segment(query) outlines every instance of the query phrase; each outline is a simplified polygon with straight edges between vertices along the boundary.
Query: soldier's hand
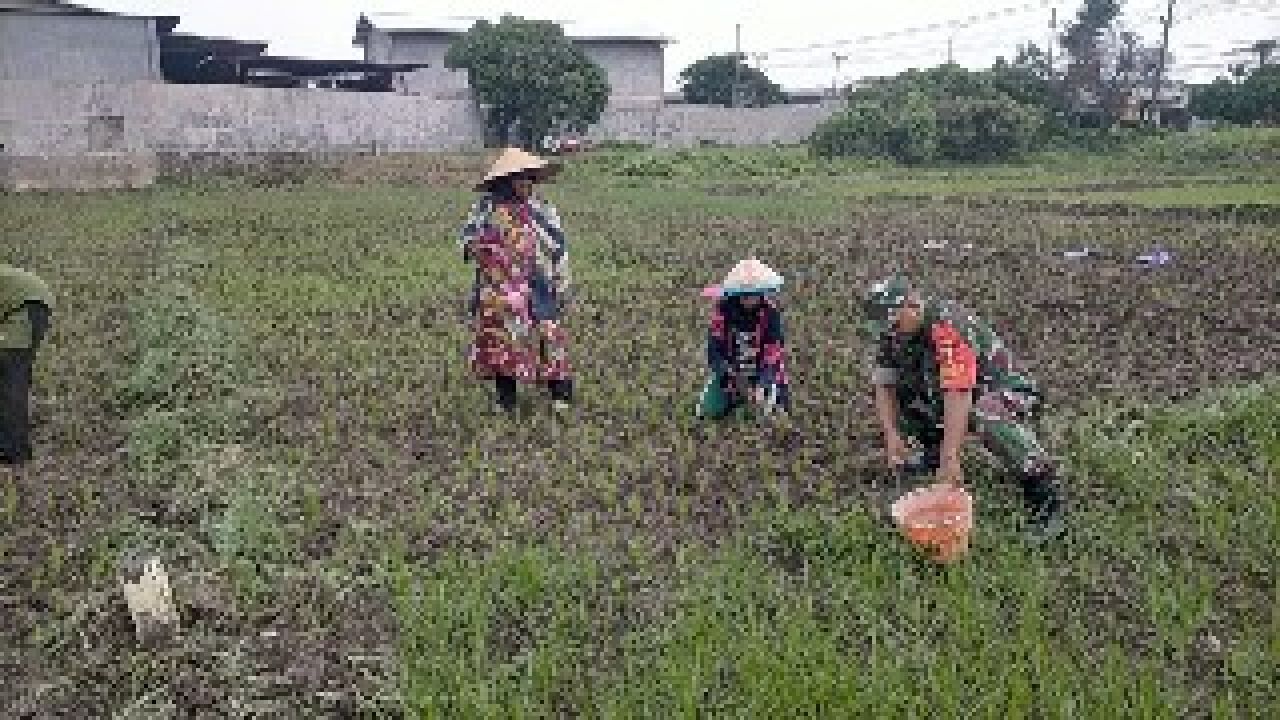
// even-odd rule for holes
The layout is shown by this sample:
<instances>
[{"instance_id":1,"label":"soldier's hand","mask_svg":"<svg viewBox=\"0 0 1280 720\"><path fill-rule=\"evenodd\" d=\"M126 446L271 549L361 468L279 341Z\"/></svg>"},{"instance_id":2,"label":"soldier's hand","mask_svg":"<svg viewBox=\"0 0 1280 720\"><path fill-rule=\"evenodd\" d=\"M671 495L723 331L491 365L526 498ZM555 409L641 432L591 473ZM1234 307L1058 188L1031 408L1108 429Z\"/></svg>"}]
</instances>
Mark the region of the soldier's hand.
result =
<instances>
[{"instance_id":1,"label":"soldier's hand","mask_svg":"<svg viewBox=\"0 0 1280 720\"><path fill-rule=\"evenodd\" d=\"M905 443L900 435L895 432L886 433L886 452L888 463L891 469L896 470L902 466L907 460L908 451Z\"/></svg>"},{"instance_id":2,"label":"soldier's hand","mask_svg":"<svg viewBox=\"0 0 1280 720\"><path fill-rule=\"evenodd\" d=\"M944 456L941 460L938 476L939 482L956 487L962 486L964 482L963 470L958 456Z\"/></svg>"}]
</instances>

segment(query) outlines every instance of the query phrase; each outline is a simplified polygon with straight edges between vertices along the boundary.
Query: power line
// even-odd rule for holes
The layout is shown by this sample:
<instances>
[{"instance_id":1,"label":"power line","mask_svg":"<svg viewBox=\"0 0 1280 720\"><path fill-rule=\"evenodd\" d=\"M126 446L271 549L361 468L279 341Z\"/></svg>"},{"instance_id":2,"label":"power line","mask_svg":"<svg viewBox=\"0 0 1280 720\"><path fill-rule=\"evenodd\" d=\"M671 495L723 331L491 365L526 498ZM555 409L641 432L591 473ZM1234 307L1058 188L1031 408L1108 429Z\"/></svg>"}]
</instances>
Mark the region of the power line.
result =
<instances>
[{"instance_id":1,"label":"power line","mask_svg":"<svg viewBox=\"0 0 1280 720\"><path fill-rule=\"evenodd\" d=\"M971 28L951 35L955 40L955 48L993 47L998 41L1003 47L1011 36L1024 36L1028 42L1034 42L1034 38L1040 31L1040 23L1023 20L1013 27L998 27L975 29ZM850 48L846 51L856 59L870 55L891 54L904 54L920 49L937 48L937 39L921 35L905 36L902 41L891 44L864 43L858 46ZM775 54L776 50L769 53Z\"/></svg>"},{"instance_id":2,"label":"power line","mask_svg":"<svg viewBox=\"0 0 1280 720\"><path fill-rule=\"evenodd\" d=\"M1016 43L1031 42L1043 31L1040 21L1024 17L1027 13L1048 8L1055 13L1062 1L1040 0L960 18L838 41L820 42L803 46L775 48L753 53L761 67L769 72L829 68L833 57L827 55L808 61L784 62L759 62L764 58L784 54L798 54L856 45L840 55L850 66L886 62L896 56L937 56L937 40L928 36L949 29L953 52L983 52L994 54L1012 50L1008 42L1012 36L1021 35L1024 39ZM1274 0L1192 0L1180 14L1179 24L1185 26L1188 20L1228 13L1232 14L1268 12L1277 9ZM1159 11L1154 5L1137 11L1139 21L1159 20ZM1014 19L1019 25L1011 28L982 27L975 33L973 29L993 22L1000 24ZM1121 16L1132 23L1134 11L1130 10Z\"/></svg>"},{"instance_id":3,"label":"power line","mask_svg":"<svg viewBox=\"0 0 1280 720\"><path fill-rule=\"evenodd\" d=\"M1062 0L1039 0L1035 2L1029 2L1019 6L1012 6L966 17L932 23L928 25L912 27L876 34L866 35L844 40L820 42L802 46L792 47L772 48L765 51L771 53L796 53L817 50L831 50L854 44L867 44L879 41L925 33L937 32L946 29L958 30L986 20L994 20L1009 15L1045 9Z\"/></svg>"}]
</instances>

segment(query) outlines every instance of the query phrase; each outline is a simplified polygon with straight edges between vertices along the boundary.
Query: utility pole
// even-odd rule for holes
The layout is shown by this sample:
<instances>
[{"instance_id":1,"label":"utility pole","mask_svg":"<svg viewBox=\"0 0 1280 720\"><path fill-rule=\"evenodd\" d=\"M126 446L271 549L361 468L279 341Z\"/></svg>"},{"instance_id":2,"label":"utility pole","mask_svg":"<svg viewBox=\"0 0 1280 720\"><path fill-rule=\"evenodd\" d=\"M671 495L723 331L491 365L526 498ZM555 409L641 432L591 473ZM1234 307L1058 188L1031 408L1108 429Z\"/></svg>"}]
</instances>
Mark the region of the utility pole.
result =
<instances>
[{"instance_id":1,"label":"utility pole","mask_svg":"<svg viewBox=\"0 0 1280 720\"><path fill-rule=\"evenodd\" d=\"M737 107L738 103L739 87L740 80L739 71L742 62L741 43L741 23L735 24L735 47L733 84L731 90L730 107Z\"/></svg>"},{"instance_id":2,"label":"utility pole","mask_svg":"<svg viewBox=\"0 0 1280 720\"><path fill-rule=\"evenodd\" d=\"M1054 73L1053 47L1056 39L1057 23L1057 8L1055 6L1051 8L1051 16L1049 26L1051 31L1046 51L1047 55L1048 73L1051 80Z\"/></svg>"},{"instance_id":3,"label":"utility pole","mask_svg":"<svg viewBox=\"0 0 1280 720\"><path fill-rule=\"evenodd\" d=\"M950 65L954 64L953 45L954 35L949 35L947 42L947 64Z\"/></svg>"},{"instance_id":4,"label":"utility pole","mask_svg":"<svg viewBox=\"0 0 1280 720\"><path fill-rule=\"evenodd\" d=\"M842 61L848 59L849 56L839 54L833 51L832 56L835 62L835 75L833 75L832 86L832 92L833 98L838 92L838 79Z\"/></svg>"},{"instance_id":5,"label":"utility pole","mask_svg":"<svg viewBox=\"0 0 1280 720\"><path fill-rule=\"evenodd\" d=\"M1160 114L1159 105L1165 68L1170 29L1173 19L1173 11L1176 0L1168 0L1167 11L1162 19L1163 27L1163 33L1156 73L1153 80L1151 110L1150 116L1154 126L1160 126Z\"/></svg>"}]
</instances>

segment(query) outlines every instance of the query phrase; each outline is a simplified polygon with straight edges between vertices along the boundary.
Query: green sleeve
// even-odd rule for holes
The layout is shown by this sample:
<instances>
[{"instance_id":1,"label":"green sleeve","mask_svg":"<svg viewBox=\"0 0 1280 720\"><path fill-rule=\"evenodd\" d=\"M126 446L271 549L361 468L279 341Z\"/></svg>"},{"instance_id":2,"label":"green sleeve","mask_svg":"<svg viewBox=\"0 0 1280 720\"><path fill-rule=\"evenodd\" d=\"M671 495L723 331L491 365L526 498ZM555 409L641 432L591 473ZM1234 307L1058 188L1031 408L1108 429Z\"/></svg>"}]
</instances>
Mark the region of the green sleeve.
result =
<instances>
[{"instance_id":1,"label":"green sleeve","mask_svg":"<svg viewBox=\"0 0 1280 720\"><path fill-rule=\"evenodd\" d=\"M25 349L31 347L33 338L29 314L24 308L19 308L0 319L0 349Z\"/></svg>"}]
</instances>

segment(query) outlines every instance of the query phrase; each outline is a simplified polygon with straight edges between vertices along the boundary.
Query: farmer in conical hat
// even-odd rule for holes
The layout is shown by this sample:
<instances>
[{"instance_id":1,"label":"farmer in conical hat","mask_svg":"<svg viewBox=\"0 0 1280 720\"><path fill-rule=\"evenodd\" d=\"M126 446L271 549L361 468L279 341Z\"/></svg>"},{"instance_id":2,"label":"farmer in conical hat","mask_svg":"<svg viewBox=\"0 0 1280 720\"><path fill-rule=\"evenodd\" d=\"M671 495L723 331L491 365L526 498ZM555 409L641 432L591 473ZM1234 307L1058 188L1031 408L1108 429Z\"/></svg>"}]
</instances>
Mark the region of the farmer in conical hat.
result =
<instances>
[{"instance_id":1,"label":"farmer in conical hat","mask_svg":"<svg viewBox=\"0 0 1280 720\"><path fill-rule=\"evenodd\" d=\"M509 411L516 407L518 383L547 385L556 409L565 409L572 400L572 372L567 350L567 338L561 322L570 280L566 240L556 209L534 192L534 184L555 175L559 167L519 149L507 147L475 189L484 194L473 206L460 235L464 259L474 262L476 270L470 304L474 335L467 352L470 368L478 377L495 382L499 407Z\"/></svg>"},{"instance_id":2,"label":"farmer in conical hat","mask_svg":"<svg viewBox=\"0 0 1280 720\"><path fill-rule=\"evenodd\" d=\"M1061 502L1054 464L1030 427L1036 418L1041 398L1035 383L1021 373L1009 350L986 322L956 303L923 296L903 276L894 276L876 283L864 297L865 330L875 339L875 361L871 379L890 466L910 472L937 472L943 481L958 485L964 481L959 452L969 433L975 433L988 451L1019 479L1031 519L1032 538L1037 541L1061 531ZM915 458L908 457L903 435L916 439L924 448Z\"/></svg>"},{"instance_id":3,"label":"farmer in conical hat","mask_svg":"<svg viewBox=\"0 0 1280 720\"><path fill-rule=\"evenodd\" d=\"M7 265L0 265L0 465L21 466L32 459L29 404L35 357L47 333L54 300L47 283L31 272Z\"/></svg>"},{"instance_id":4,"label":"farmer in conical hat","mask_svg":"<svg viewBox=\"0 0 1280 720\"><path fill-rule=\"evenodd\" d=\"M696 413L700 417L719 418L747 404L766 416L778 409L786 412L790 410L789 383L785 358L785 338L781 312L775 295L783 283L782 276L753 256L740 262L729 272L720 285L707 288L703 294L715 298L708 333L707 356L710 374L699 400Z\"/></svg>"}]
</instances>

